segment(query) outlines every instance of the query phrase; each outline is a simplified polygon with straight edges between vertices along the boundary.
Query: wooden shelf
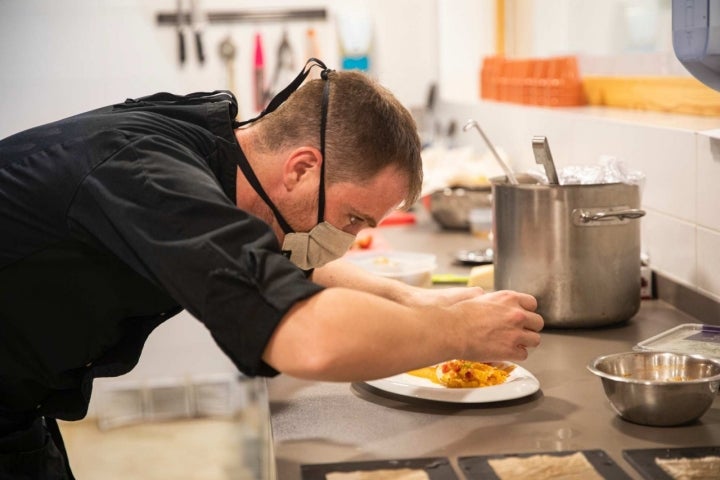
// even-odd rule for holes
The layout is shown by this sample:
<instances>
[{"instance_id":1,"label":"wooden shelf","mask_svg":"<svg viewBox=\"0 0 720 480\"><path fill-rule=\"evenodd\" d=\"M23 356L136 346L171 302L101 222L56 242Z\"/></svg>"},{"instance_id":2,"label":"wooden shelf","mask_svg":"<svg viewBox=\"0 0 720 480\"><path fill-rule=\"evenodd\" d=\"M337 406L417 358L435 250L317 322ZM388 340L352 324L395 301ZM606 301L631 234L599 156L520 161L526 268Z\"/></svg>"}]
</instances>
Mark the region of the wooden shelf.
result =
<instances>
[{"instance_id":1,"label":"wooden shelf","mask_svg":"<svg viewBox=\"0 0 720 480\"><path fill-rule=\"evenodd\" d=\"M646 110L662 112L706 116L720 116L720 93L706 86L699 81L691 77L594 77L588 76L582 78L583 87L589 105L614 107L635 110Z\"/></svg>"}]
</instances>

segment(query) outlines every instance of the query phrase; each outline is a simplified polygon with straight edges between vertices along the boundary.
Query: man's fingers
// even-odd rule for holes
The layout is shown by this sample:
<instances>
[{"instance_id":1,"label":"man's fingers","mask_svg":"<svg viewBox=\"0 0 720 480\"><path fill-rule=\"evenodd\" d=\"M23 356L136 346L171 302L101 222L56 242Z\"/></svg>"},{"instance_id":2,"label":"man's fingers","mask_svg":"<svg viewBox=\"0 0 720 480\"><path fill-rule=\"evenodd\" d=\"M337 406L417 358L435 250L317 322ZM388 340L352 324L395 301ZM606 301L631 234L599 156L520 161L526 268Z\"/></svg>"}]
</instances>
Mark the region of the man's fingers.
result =
<instances>
[{"instance_id":1,"label":"man's fingers","mask_svg":"<svg viewBox=\"0 0 720 480\"><path fill-rule=\"evenodd\" d=\"M537 308L537 301L535 297L531 295L522 293L518 293L518 301L520 306L525 309L534 312Z\"/></svg>"},{"instance_id":2,"label":"man's fingers","mask_svg":"<svg viewBox=\"0 0 720 480\"><path fill-rule=\"evenodd\" d=\"M537 332L541 331L544 326L544 320L539 314L535 313L527 313L527 320L525 328L533 332Z\"/></svg>"}]
</instances>

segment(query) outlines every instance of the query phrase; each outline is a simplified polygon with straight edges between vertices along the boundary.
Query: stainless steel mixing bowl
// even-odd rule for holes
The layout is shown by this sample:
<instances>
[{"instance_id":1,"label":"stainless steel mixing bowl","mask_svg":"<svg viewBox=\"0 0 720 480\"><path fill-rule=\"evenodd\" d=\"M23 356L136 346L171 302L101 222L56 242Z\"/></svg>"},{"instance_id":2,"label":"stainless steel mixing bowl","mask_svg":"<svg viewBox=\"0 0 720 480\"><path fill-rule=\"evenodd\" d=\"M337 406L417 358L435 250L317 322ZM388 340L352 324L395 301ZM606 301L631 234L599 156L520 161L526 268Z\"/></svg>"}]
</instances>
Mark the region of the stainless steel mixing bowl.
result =
<instances>
[{"instance_id":1,"label":"stainless steel mixing bowl","mask_svg":"<svg viewBox=\"0 0 720 480\"><path fill-rule=\"evenodd\" d=\"M472 209L477 208L491 208L492 204L491 186L487 186L469 187L449 187L432 192L429 197L429 211L432 217L442 228L458 230L469 230L469 214Z\"/></svg>"},{"instance_id":2,"label":"stainless steel mixing bowl","mask_svg":"<svg viewBox=\"0 0 720 480\"><path fill-rule=\"evenodd\" d=\"M634 423L655 426L673 426L692 422L706 413L716 398L720 382L720 361L700 356L666 352L625 352L598 357L588 365L588 369L600 378L605 392L616 412L623 418Z\"/></svg>"}]
</instances>

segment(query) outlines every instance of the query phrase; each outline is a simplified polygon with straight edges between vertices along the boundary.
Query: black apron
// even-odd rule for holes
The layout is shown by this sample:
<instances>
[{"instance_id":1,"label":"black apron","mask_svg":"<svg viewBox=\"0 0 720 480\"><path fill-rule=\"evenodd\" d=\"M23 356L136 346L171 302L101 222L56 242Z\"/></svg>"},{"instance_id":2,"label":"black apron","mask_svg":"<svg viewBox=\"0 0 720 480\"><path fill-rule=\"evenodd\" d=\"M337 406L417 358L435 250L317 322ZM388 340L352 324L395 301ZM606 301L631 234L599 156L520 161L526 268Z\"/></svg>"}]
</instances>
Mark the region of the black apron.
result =
<instances>
[{"instance_id":1,"label":"black apron","mask_svg":"<svg viewBox=\"0 0 720 480\"><path fill-rule=\"evenodd\" d=\"M37 417L30 415L10 415L0 413L0 480L32 480L36 479L51 480L75 480L69 465L63 441L55 419L51 418Z\"/></svg>"}]
</instances>

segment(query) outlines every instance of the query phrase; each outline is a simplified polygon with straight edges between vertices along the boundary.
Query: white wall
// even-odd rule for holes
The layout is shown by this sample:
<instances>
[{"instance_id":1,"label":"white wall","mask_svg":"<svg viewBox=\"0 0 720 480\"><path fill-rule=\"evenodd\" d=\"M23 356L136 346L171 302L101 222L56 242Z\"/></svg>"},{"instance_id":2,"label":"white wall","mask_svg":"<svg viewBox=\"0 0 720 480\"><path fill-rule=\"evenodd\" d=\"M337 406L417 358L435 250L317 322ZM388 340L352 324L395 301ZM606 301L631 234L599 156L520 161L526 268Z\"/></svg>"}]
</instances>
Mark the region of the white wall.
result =
<instances>
[{"instance_id":1,"label":"white wall","mask_svg":"<svg viewBox=\"0 0 720 480\"><path fill-rule=\"evenodd\" d=\"M479 97L479 76L483 57L495 55L495 17L494 0L439 0L437 20L438 26L438 52L435 58L427 56L427 61L437 61L439 66L439 91L441 99L455 101L473 100Z\"/></svg>"},{"instance_id":2,"label":"white wall","mask_svg":"<svg viewBox=\"0 0 720 480\"><path fill-rule=\"evenodd\" d=\"M349 0L320 0L312 2L301 0L197 0L201 9L208 11L249 11L253 10L327 8L328 20L311 22L211 24L204 29L206 63L201 67L196 60L194 46L187 34L188 61L181 67L178 62L176 30L171 26L157 26L157 12L175 13L176 0L0 0L0 138L32 126L93 108L160 91L181 93L227 88L225 67L218 53L218 45L225 36L231 35L238 49L235 62L236 90L243 119L252 116L251 72L254 57L253 40L255 32L262 32L266 61L266 78L270 78L275 69L276 53L284 27L288 29L298 71L306 57L306 29L311 26L317 30L322 58L330 68L340 68L340 56L337 26L337 15L352 8L365 8L374 22L370 73L394 92L408 106L423 104L428 85L437 79L436 0L353 1Z\"/></svg>"}]
</instances>

